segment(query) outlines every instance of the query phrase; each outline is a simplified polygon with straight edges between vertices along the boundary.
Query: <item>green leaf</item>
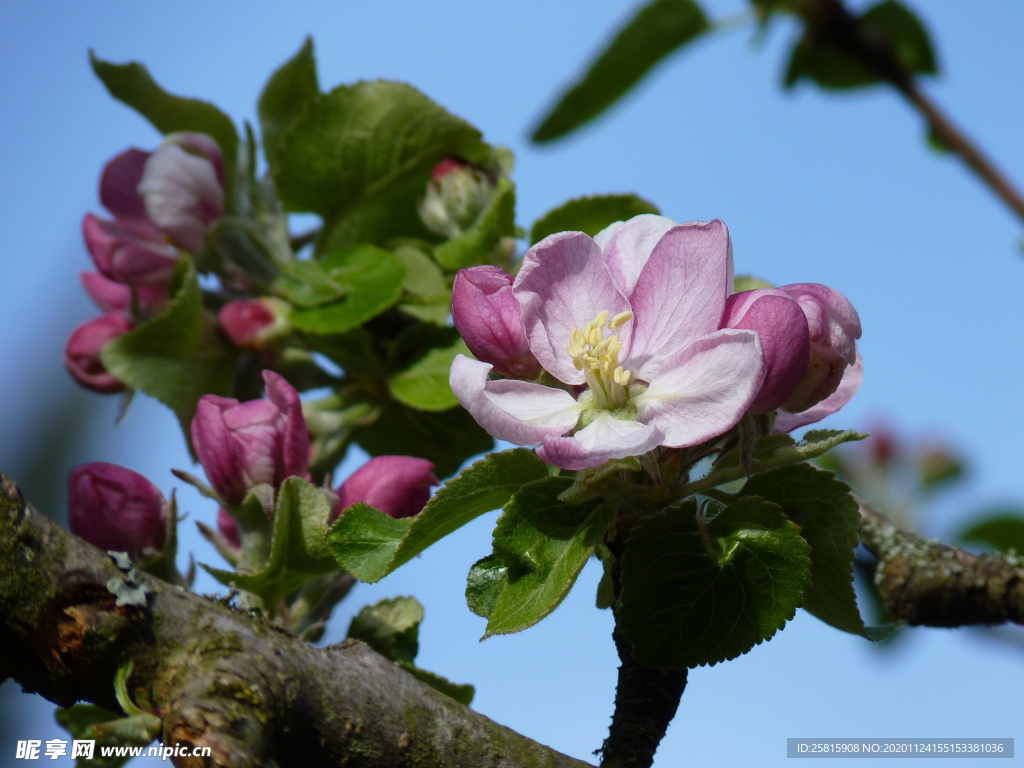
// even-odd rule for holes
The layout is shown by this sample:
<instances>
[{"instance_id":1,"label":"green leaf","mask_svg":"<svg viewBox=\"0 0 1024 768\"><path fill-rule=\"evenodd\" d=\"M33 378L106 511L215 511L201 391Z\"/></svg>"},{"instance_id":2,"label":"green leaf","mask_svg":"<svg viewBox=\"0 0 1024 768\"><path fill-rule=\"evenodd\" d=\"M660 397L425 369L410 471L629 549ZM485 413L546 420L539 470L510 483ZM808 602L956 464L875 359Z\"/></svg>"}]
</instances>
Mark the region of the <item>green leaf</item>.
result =
<instances>
[{"instance_id":1,"label":"green leaf","mask_svg":"<svg viewBox=\"0 0 1024 768\"><path fill-rule=\"evenodd\" d=\"M507 568L502 560L496 555L492 554L474 563L467 577L466 597L468 606L473 613L484 618L489 618L502 591L508 582Z\"/></svg>"},{"instance_id":2,"label":"green leaf","mask_svg":"<svg viewBox=\"0 0 1024 768\"><path fill-rule=\"evenodd\" d=\"M446 296L432 303L421 304L409 302L405 302L398 305L398 309L405 314L423 322L438 326L445 326L451 313L451 304L450 299Z\"/></svg>"},{"instance_id":3,"label":"green leaf","mask_svg":"<svg viewBox=\"0 0 1024 768\"><path fill-rule=\"evenodd\" d=\"M438 674L424 670L410 664L400 663L400 666L422 682L466 706L470 706L475 694L475 687L470 684L455 684Z\"/></svg>"},{"instance_id":4,"label":"green leaf","mask_svg":"<svg viewBox=\"0 0 1024 768\"><path fill-rule=\"evenodd\" d=\"M268 165L273 169L276 164L276 154L283 134L304 112L320 94L312 36L308 36L299 51L273 74L265 86L257 104L264 152Z\"/></svg>"},{"instance_id":5,"label":"green leaf","mask_svg":"<svg viewBox=\"0 0 1024 768\"><path fill-rule=\"evenodd\" d=\"M418 628L424 617L423 607L415 597L399 597L383 600L371 606L366 606L352 619L346 637L361 640L385 657L393 661L412 664L418 652Z\"/></svg>"},{"instance_id":6,"label":"green leaf","mask_svg":"<svg viewBox=\"0 0 1024 768\"><path fill-rule=\"evenodd\" d=\"M827 36L808 30L793 49L785 77L785 86L790 87L806 76L825 89L849 89L882 83L884 78L865 61L831 41ZM893 0L886 0L865 12L857 21L860 33L869 45L884 45L890 48L901 66L908 72L918 74L936 74L937 68L934 53L927 31L913 13L903 5Z\"/></svg>"},{"instance_id":7,"label":"green leaf","mask_svg":"<svg viewBox=\"0 0 1024 768\"><path fill-rule=\"evenodd\" d=\"M463 408L454 408L439 412L420 411L393 401L386 404L377 420L358 431L355 438L357 443L372 455L410 455L428 459L434 463L437 476L443 478L452 474L469 458L493 449L494 441Z\"/></svg>"},{"instance_id":8,"label":"green leaf","mask_svg":"<svg viewBox=\"0 0 1024 768\"><path fill-rule=\"evenodd\" d=\"M161 720L149 712L126 718L96 705L79 703L67 708L56 708L55 715L56 722L71 734L73 740L97 740L100 746L147 746L159 733ZM119 768L132 758L123 756L102 757L99 750L95 748L93 759L78 758L76 762L77 768Z\"/></svg>"},{"instance_id":9,"label":"green leaf","mask_svg":"<svg viewBox=\"0 0 1024 768\"><path fill-rule=\"evenodd\" d=\"M787 519L781 508L758 497L745 497L709 519L699 519L695 502L691 500L639 521L627 537L622 564L622 589L617 610L618 626L633 647L634 660L646 667L679 669L713 664L737 657L772 636L794 615L809 581L809 546L800 536L799 528Z\"/></svg>"},{"instance_id":10,"label":"green leaf","mask_svg":"<svg viewBox=\"0 0 1024 768\"><path fill-rule=\"evenodd\" d=\"M416 298L427 301L442 299L446 300L450 299L450 289L438 264L427 254L415 246L403 245L396 248L393 254L395 258L405 269L405 279L403 283L403 290Z\"/></svg>"},{"instance_id":11,"label":"green leaf","mask_svg":"<svg viewBox=\"0 0 1024 768\"><path fill-rule=\"evenodd\" d=\"M233 181L239 146L239 137L231 118L211 103L195 99L176 96L168 93L155 82L145 66L139 63L115 64L101 60L90 50L90 63L97 77L103 82L111 96L136 110L164 135L184 131L208 134L218 143L224 158L226 186L230 187ZM231 196L228 188L224 199L230 200Z\"/></svg>"},{"instance_id":12,"label":"green leaf","mask_svg":"<svg viewBox=\"0 0 1024 768\"><path fill-rule=\"evenodd\" d=\"M1024 510L1013 508L990 511L979 521L972 524L959 534L958 540L968 543L980 544L1004 552L1014 551L1018 554L1024 554Z\"/></svg>"},{"instance_id":13,"label":"green leaf","mask_svg":"<svg viewBox=\"0 0 1024 768\"><path fill-rule=\"evenodd\" d=\"M636 85L654 66L671 53L709 29L709 24L700 7L691 0L655 0L642 8L619 32L614 39L592 64L584 76L560 97L557 104L534 131L532 140L537 143L544 143L563 136L598 116Z\"/></svg>"},{"instance_id":14,"label":"green leaf","mask_svg":"<svg viewBox=\"0 0 1024 768\"><path fill-rule=\"evenodd\" d=\"M174 411L190 444L190 426L199 398L207 393L226 396L230 393L239 352L224 343L217 332L215 319L203 311L201 292L195 269L188 257L183 257L176 268L172 299L162 313L106 345L100 353L104 366L120 380L162 402Z\"/></svg>"},{"instance_id":15,"label":"green leaf","mask_svg":"<svg viewBox=\"0 0 1024 768\"><path fill-rule=\"evenodd\" d=\"M432 349L425 355L406 369L390 379L389 388L392 395L401 402L411 407L426 411L444 411L455 407L459 404L449 385L449 373L455 357L460 354L471 357L471 353L463 340L459 338L455 343L447 347Z\"/></svg>"},{"instance_id":16,"label":"green leaf","mask_svg":"<svg viewBox=\"0 0 1024 768\"><path fill-rule=\"evenodd\" d=\"M627 220L640 214L660 214L659 209L652 203L634 194L616 194L584 197L573 199L548 212L535 222L530 233L530 243L534 244L551 234L566 231L582 231L592 237L613 223Z\"/></svg>"},{"instance_id":17,"label":"green leaf","mask_svg":"<svg viewBox=\"0 0 1024 768\"><path fill-rule=\"evenodd\" d=\"M319 262L311 260L295 261L280 271L275 283L277 293L290 303L298 307L311 308L338 301L345 296L345 290L330 278Z\"/></svg>"},{"instance_id":18,"label":"green leaf","mask_svg":"<svg viewBox=\"0 0 1024 768\"><path fill-rule=\"evenodd\" d=\"M447 482L416 517L395 520L365 504L358 504L343 512L328 534L327 543L341 567L364 581L376 582L441 539L484 513L503 506L522 485L547 475L547 466L530 450L519 448L511 451L491 454L469 467L457 477Z\"/></svg>"},{"instance_id":19,"label":"green leaf","mask_svg":"<svg viewBox=\"0 0 1024 768\"><path fill-rule=\"evenodd\" d=\"M353 329L386 310L399 300L406 272L390 252L368 245L350 247L330 254L319 262L329 278L345 291L345 297L340 301L312 308L297 308L291 314L291 323L306 332L317 334L340 334Z\"/></svg>"},{"instance_id":20,"label":"green leaf","mask_svg":"<svg viewBox=\"0 0 1024 768\"><path fill-rule=\"evenodd\" d=\"M734 281L734 290L736 293L758 289L771 289L777 286L761 278L752 275L740 274L735 276Z\"/></svg>"},{"instance_id":21,"label":"green leaf","mask_svg":"<svg viewBox=\"0 0 1024 768\"><path fill-rule=\"evenodd\" d=\"M611 570L611 566L607 560L602 558L603 574L598 586L596 600L596 607L599 609L605 609L613 607L616 600L614 592L614 584Z\"/></svg>"},{"instance_id":22,"label":"green leaf","mask_svg":"<svg viewBox=\"0 0 1024 768\"><path fill-rule=\"evenodd\" d=\"M868 631L860 615L853 585L853 571L854 551L859 542L860 516L857 503L850 494L849 486L839 480L830 472L820 470L806 463L800 463L756 475L744 485L743 496L759 496L782 507L788 517L801 527L801 536L811 546L810 586L805 594L803 607L823 621L846 632L876 639L877 633Z\"/></svg>"},{"instance_id":23,"label":"green leaf","mask_svg":"<svg viewBox=\"0 0 1024 768\"><path fill-rule=\"evenodd\" d=\"M80 703L67 708L59 707L55 710L55 720L76 739L83 739L91 726L120 718L120 715L97 705Z\"/></svg>"},{"instance_id":24,"label":"green leaf","mask_svg":"<svg viewBox=\"0 0 1024 768\"><path fill-rule=\"evenodd\" d=\"M315 212L328 219L341 219L370 202L382 201L411 184L421 185L421 195L434 165L446 156L459 157L469 161L486 159L488 150L478 130L453 115L408 84L380 80L341 86L316 98L281 138L273 180L286 210Z\"/></svg>"},{"instance_id":25,"label":"green leaf","mask_svg":"<svg viewBox=\"0 0 1024 768\"><path fill-rule=\"evenodd\" d=\"M498 182L495 192L475 223L458 237L447 241L434 248L434 256L437 262L448 271L455 271L459 269L487 263L503 237L514 237L515 193L515 185L508 178L500 178Z\"/></svg>"},{"instance_id":26,"label":"green leaf","mask_svg":"<svg viewBox=\"0 0 1024 768\"><path fill-rule=\"evenodd\" d=\"M494 532L494 552L507 567L508 581L491 611L484 637L521 631L539 622L553 611L568 593L614 517L614 506L593 500L576 504L562 503L557 497L572 486L572 478L547 477L520 488L505 506Z\"/></svg>"},{"instance_id":27,"label":"green leaf","mask_svg":"<svg viewBox=\"0 0 1024 768\"><path fill-rule=\"evenodd\" d=\"M269 557L260 571L253 573L217 569L204 565L204 569L224 585L231 585L260 596L270 605L299 587L310 577L337 570L337 564L325 540L328 529L331 507L321 489L298 477L291 477L284 482L279 491L272 522L273 526Z\"/></svg>"},{"instance_id":28,"label":"green leaf","mask_svg":"<svg viewBox=\"0 0 1024 768\"><path fill-rule=\"evenodd\" d=\"M760 438L754 449L750 470L751 475L779 467L815 458L845 442L862 440L869 435L851 430L813 430L805 433L803 440L798 443L788 435L776 434ZM739 451L735 449L720 457L706 476L686 485L682 495L691 495L745 477L747 473L741 465Z\"/></svg>"}]
</instances>

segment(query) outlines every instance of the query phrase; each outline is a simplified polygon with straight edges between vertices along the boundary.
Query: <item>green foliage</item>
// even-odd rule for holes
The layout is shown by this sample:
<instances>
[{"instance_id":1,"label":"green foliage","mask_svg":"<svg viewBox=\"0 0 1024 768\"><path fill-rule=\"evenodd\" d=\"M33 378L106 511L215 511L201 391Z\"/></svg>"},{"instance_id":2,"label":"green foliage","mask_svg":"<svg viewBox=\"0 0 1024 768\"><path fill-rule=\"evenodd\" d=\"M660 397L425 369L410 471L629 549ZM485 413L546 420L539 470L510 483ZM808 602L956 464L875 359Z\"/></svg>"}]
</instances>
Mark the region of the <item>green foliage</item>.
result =
<instances>
[{"instance_id":1,"label":"green foliage","mask_svg":"<svg viewBox=\"0 0 1024 768\"><path fill-rule=\"evenodd\" d=\"M258 111L264 152L268 165L273 169L276 165L276 154L283 134L319 95L319 89L312 37L307 37L299 51L273 74L265 86L258 102Z\"/></svg>"},{"instance_id":2,"label":"green foliage","mask_svg":"<svg viewBox=\"0 0 1024 768\"><path fill-rule=\"evenodd\" d=\"M790 87L805 77L828 89L846 89L866 86L883 82L883 76L861 58L845 49L829 38L809 29L793 49L785 77L785 86ZM905 6L893 0L887 0L867 10L857 21L858 31L869 45L884 45L890 48L900 66L907 72L917 74L936 74L937 66L933 50L927 31L914 14Z\"/></svg>"},{"instance_id":3,"label":"green foliage","mask_svg":"<svg viewBox=\"0 0 1024 768\"><path fill-rule=\"evenodd\" d=\"M106 368L127 385L151 396L173 409L190 444L189 429L199 398L205 394L229 395L238 359L238 351L226 346L217 333L215 319L203 311L201 292L196 272L190 260L184 256L176 268L171 301L160 314L106 345L102 351L101 358Z\"/></svg>"},{"instance_id":4,"label":"green foliage","mask_svg":"<svg viewBox=\"0 0 1024 768\"><path fill-rule=\"evenodd\" d=\"M594 500L573 504L562 503L558 496L572 486L572 478L548 477L520 488L505 506L494 533L494 552L507 567L507 582L491 610L484 637L521 631L537 623L551 613L565 598L614 517L614 506Z\"/></svg>"},{"instance_id":5,"label":"green foliage","mask_svg":"<svg viewBox=\"0 0 1024 768\"><path fill-rule=\"evenodd\" d=\"M408 672L422 682L430 686L441 693L446 695L467 707L470 705L475 695L475 687L470 684L457 684L440 675L420 668L410 664L404 664L400 665Z\"/></svg>"},{"instance_id":6,"label":"green foliage","mask_svg":"<svg viewBox=\"0 0 1024 768\"><path fill-rule=\"evenodd\" d=\"M447 322L451 307L451 291L447 280L437 262L421 249L411 245L401 245L395 249L394 256L405 269L406 277L403 283L403 303L398 306L402 312L424 322L443 327Z\"/></svg>"},{"instance_id":7,"label":"green foliage","mask_svg":"<svg viewBox=\"0 0 1024 768\"><path fill-rule=\"evenodd\" d=\"M1004 552L1014 551L1018 554L1024 555L1024 510L1012 508L989 511L983 515L981 520L973 523L959 534L958 540L967 543L978 544Z\"/></svg>"},{"instance_id":8,"label":"green foliage","mask_svg":"<svg viewBox=\"0 0 1024 768\"><path fill-rule=\"evenodd\" d=\"M291 263L282 269L275 282L276 292L294 306L305 308L311 308L338 301L345 296L345 289L338 283L331 279L319 262L312 260L304 260Z\"/></svg>"},{"instance_id":9,"label":"green foliage","mask_svg":"<svg viewBox=\"0 0 1024 768\"><path fill-rule=\"evenodd\" d=\"M301 478L291 477L283 483L279 492L273 515L270 549L266 562L258 572L228 571L202 565L213 576L224 585L232 585L262 597L268 606L301 586L311 576L327 573L337 569L337 565L325 541L331 508L322 490Z\"/></svg>"},{"instance_id":10,"label":"green foliage","mask_svg":"<svg viewBox=\"0 0 1024 768\"><path fill-rule=\"evenodd\" d=\"M449 374L452 363L457 355L472 356L464 341L459 337L455 342L445 347L430 349L425 355L403 371L390 379L389 384L391 394L400 402L423 411L443 411L456 407L458 402L449 385Z\"/></svg>"},{"instance_id":11,"label":"green foliage","mask_svg":"<svg viewBox=\"0 0 1024 768\"><path fill-rule=\"evenodd\" d=\"M582 231L592 237L611 224L620 221L624 221L641 214L660 214L659 209L652 203L634 194L611 194L605 195L580 197L569 201L548 212L535 222L530 233L530 243L534 244L551 234L566 231Z\"/></svg>"},{"instance_id":12,"label":"green foliage","mask_svg":"<svg viewBox=\"0 0 1024 768\"><path fill-rule=\"evenodd\" d=\"M875 639L880 635L874 628L866 628L859 612L853 585L853 570L854 552L859 540L860 517L857 504L851 495L849 487L830 472L820 470L807 463L799 463L753 476L743 487L744 496L759 496L782 507L788 517L801 528L801 536L810 546L810 587L805 593L803 607L823 621L844 631Z\"/></svg>"},{"instance_id":13,"label":"green foliage","mask_svg":"<svg viewBox=\"0 0 1024 768\"><path fill-rule=\"evenodd\" d=\"M515 227L514 223L515 205L515 186L508 178L501 178L492 197L476 222L459 237L446 241L435 248L434 255L438 263L447 270L452 271L488 262L491 254L497 249L502 238L514 236Z\"/></svg>"},{"instance_id":14,"label":"green foliage","mask_svg":"<svg viewBox=\"0 0 1024 768\"><path fill-rule=\"evenodd\" d=\"M777 288L774 284L755 276L743 274L735 275L734 282L734 291L738 293L751 290L760 289L768 289Z\"/></svg>"},{"instance_id":15,"label":"green foliage","mask_svg":"<svg viewBox=\"0 0 1024 768\"><path fill-rule=\"evenodd\" d=\"M633 646L634 659L643 666L678 669L718 663L738 656L771 637L793 617L809 581L809 546L800 536L799 528L787 519L781 508L758 497L745 497L710 517L699 513L695 501L688 501L637 522L627 538L622 564L622 591L617 610L618 627Z\"/></svg>"},{"instance_id":16,"label":"green foliage","mask_svg":"<svg viewBox=\"0 0 1024 768\"><path fill-rule=\"evenodd\" d=\"M376 582L441 539L484 513L501 507L525 484L546 476L548 467L529 450L520 448L488 455L445 484L416 517L395 520L365 504L358 504L344 511L327 536L328 545L341 567L364 581Z\"/></svg>"},{"instance_id":17,"label":"green foliage","mask_svg":"<svg viewBox=\"0 0 1024 768\"><path fill-rule=\"evenodd\" d=\"M90 50L90 62L93 70L112 96L137 111L163 134L184 131L208 134L218 143L224 158L226 184L229 189L224 199L231 200L230 187L233 181L239 146L239 137L231 118L209 102L169 94L156 83L145 66L139 63L115 64L101 60Z\"/></svg>"},{"instance_id":18,"label":"green foliage","mask_svg":"<svg viewBox=\"0 0 1024 768\"><path fill-rule=\"evenodd\" d=\"M532 141L542 143L559 138L598 116L633 87L663 58L709 29L708 21L699 6L691 0L654 0L639 11L622 29L593 63L584 77L562 95L557 104L534 131Z\"/></svg>"},{"instance_id":19,"label":"green foliage","mask_svg":"<svg viewBox=\"0 0 1024 768\"><path fill-rule=\"evenodd\" d=\"M508 582L507 568L501 558L496 555L492 554L477 561L471 568L467 578L466 597L468 606L473 613L484 618L489 618L502 591Z\"/></svg>"},{"instance_id":20,"label":"green foliage","mask_svg":"<svg viewBox=\"0 0 1024 768\"><path fill-rule=\"evenodd\" d=\"M328 278L345 292L344 298L329 304L308 308L298 308L291 313L291 322L297 327L312 334L340 334L355 328L394 305L400 298L406 271L390 252L368 245L360 245L328 254L320 263Z\"/></svg>"}]
</instances>

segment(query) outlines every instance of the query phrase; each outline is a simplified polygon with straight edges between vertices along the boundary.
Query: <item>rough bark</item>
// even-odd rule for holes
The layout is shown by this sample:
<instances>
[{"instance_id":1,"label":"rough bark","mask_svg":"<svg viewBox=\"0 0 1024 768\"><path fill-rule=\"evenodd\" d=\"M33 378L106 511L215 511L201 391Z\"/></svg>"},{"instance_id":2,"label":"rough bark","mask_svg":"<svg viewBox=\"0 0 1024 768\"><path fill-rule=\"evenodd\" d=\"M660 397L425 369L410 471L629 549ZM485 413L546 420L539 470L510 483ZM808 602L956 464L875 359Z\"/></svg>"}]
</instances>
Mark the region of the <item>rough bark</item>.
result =
<instances>
[{"instance_id":1,"label":"rough bark","mask_svg":"<svg viewBox=\"0 0 1024 768\"><path fill-rule=\"evenodd\" d=\"M875 573L875 582L885 605L892 613L909 624L939 627L955 627L979 624L1024 623L1024 558L1010 554L991 554L975 555L950 545L901 530L885 517L859 500L861 516L861 541L879 561Z\"/></svg>"},{"instance_id":2,"label":"rough bark","mask_svg":"<svg viewBox=\"0 0 1024 768\"><path fill-rule=\"evenodd\" d=\"M135 663L128 687L137 702L150 701L151 711L162 719L164 743L211 747L212 758L175 758L178 766L314 766L490 768L532 767L581 768L587 765L527 739L431 689L361 643L350 641L328 648L315 648L247 613L149 577L142 578L151 592L146 607L118 606L107 582L125 576L106 554L66 532L26 505L14 484L0 474L0 682L10 675L24 687L66 707L82 699L118 711L112 680L117 669L130 660Z\"/></svg>"}]
</instances>

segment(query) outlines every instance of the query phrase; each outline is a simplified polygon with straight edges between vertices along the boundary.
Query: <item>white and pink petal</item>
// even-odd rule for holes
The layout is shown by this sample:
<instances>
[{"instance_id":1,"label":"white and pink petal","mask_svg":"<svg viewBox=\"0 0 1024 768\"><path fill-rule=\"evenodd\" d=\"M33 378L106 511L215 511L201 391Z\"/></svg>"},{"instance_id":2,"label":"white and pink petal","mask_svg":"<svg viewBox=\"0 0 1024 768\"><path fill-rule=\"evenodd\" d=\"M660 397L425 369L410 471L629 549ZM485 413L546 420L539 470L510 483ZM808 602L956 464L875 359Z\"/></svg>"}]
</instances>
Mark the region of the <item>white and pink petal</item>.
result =
<instances>
[{"instance_id":1,"label":"white and pink petal","mask_svg":"<svg viewBox=\"0 0 1024 768\"><path fill-rule=\"evenodd\" d=\"M626 297L630 297L641 273L657 244L666 233L677 225L674 221L666 217L652 214L642 214L623 222L616 222L597 234L594 239L602 249L605 264L616 286Z\"/></svg>"},{"instance_id":2,"label":"white and pink petal","mask_svg":"<svg viewBox=\"0 0 1024 768\"><path fill-rule=\"evenodd\" d=\"M664 434L656 427L636 421L616 419L609 411L601 411L588 426L570 437L547 437L536 455L549 464L568 470L579 470L598 466L609 460L639 455L648 452L663 442Z\"/></svg>"}]
</instances>

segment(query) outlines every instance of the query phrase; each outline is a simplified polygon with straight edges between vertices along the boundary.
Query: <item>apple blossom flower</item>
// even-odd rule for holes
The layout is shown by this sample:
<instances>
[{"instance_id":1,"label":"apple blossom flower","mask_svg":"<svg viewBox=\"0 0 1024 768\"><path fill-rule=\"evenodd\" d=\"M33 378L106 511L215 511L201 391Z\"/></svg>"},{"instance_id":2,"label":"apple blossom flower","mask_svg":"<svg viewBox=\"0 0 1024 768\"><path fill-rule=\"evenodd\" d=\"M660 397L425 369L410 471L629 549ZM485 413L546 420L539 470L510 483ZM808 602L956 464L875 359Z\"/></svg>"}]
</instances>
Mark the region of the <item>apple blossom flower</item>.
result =
<instances>
[{"instance_id":1,"label":"apple blossom flower","mask_svg":"<svg viewBox=\"0 0 1024 768\"><path fill-rule=\"evenodd\" d=\"M494 186L486 174L461 161L451 158L445 158L434 167L426 194L418 203L418 212L425 226L434 233L449 238L457 237L474 223L486 206L494 190Z\"/></svg>"},{"instance_id":2,"label":"apple blossom flower","mask_svg":"<svg viewBox=\"0 0 1024 768\"><path fill-rule=\"evenodd\" d=\"M810 341L807 321L801 306L787 294L774 289L757 289L734 294L727 299L721 327L749 329L758 333L766 367L765 379L750 410L755 415L777 410L794 392L807 372L810 361Z\"/></svg>"},{"instance_id":3,"label":"apple blossom flower","mask_svg":"<svg viewBox=\"0 0 1024 768\"><path fill-rule=\"evenodd\" d=\"M530 350L522 323L520 306L512 291L513 277L497 266L479 266L460 271L455 278L452 295L452 314L455 326L477 359L494 366L494 371L502 376L529 379L537 378L542 368Z\"/></svg>"},{"instance_id":4,"label":"apple blossom flower","mask_svg":"<svg viewBox=\"0 0 1024 768\"><path fill-rule=\"evenodd\" d=\"M103 550L127 552L135 561L144 555L159 553L164 549L167 534L168 504L159 489L141 474L117 465L103 462L93 462L72 469L68 479L69 511L69 527L73 533Z\"/></svg>"},{"instance_id":5,"label":"apple blossom flower","mask_svg":"<svg viewBox=\"0 0 1024 768\"><path fill-rule=\"evenodd\" d=\"M233 301L223 305L218 314L218 325L235 346L251 351L260 351L266 348L270 342L291 330L287 317L290 308L286 303L276 299L264 297L254 299Z\"/></svg>"},{"instance_id":6,"label":"apple blossom flower","mask_svg":"<svg viewBox=\"0 0 1024 768\"><path fill-rule=\"evenodd\" d=\"M418 514L429 499L430 488L440 483L434 472L434 464L425 459L408 456L392 456L386 455L373 458L358 469L337 489L338 502L333 508L331 518L332 523L345 509L359 502L365 503L394 518L404 518Z\"/></svg>"},{"instance_id":7,"label":"apple blossom flower","mask_svg":"<svg viewBox=\"0 0 1024 768\"><path fill-rule=\"evenodd\" d=\"M86 292L98 307L105 312L117 312L127 317L131 318L133 291L138 309L146 316L155 315L164 307L169 299L168 290L163 286L151 286L147 285L133 286L115 282L96 272L81 271L80 280Z\"/></svg>"},{"instance_id":8,"label":"apple blossom flower","mask_svg":"<svg viewBox=\"0 0 1024 768\"><path fill-rule=\"evenodd\" d=\"M560 386L506 379L489 380L493 365L458 356L451 367L450 382L457 399L492 436L519 445L542 444L537 455L550 464L569 470L598 466L608 460L642 454L658 446L689 447L717 437L734 427L753 403L761 387L766 368L757 334L750 330L719 329L733 280L731 244L723 222L677 224L666 217L644 215L610 226L593 238L581 232L563 232L547 237L528 251L513 285L529 347L543 368Z\"/></svg>"},{"instance_id":9,"label":"apple blossom flower","mask_svg":"<svg viewBox=\"0 0 1024 768\"><path fill-rule=\"evenodd\" d=\"M75 381L85 388L104 394L114 394L125 389L125 385L106 369L100 357L101 350L110 342L133 329L132 323L119 312L108 312L78 326L70 335L65 346L64 361L65 366Z\"/></svg>"},{"instance_id":10,"label":"apple blossom flower","mask_svg":"<svg viewBox=\"0 0 1024 768\"><path fill-rule=\"evenodd\" d=\"M262 372L268 399L259 399L241 403L235 399L206 394L200 399L191 427L193 446L212 486L227 504L239 505L253 486L265 483L277 488L290 476L307 477L308 471L309 437L297 391L279 374L269 370Z\"/></svg>"}]
</instances>

